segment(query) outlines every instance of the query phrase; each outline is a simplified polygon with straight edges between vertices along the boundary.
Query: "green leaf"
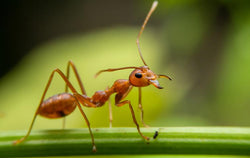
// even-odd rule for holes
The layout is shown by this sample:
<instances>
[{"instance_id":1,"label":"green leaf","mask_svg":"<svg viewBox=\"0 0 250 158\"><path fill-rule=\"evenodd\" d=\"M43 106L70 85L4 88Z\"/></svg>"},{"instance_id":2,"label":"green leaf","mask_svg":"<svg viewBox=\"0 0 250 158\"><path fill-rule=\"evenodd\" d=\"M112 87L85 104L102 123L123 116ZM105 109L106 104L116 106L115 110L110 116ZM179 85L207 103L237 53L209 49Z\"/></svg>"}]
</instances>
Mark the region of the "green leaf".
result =
<instances>
[{"instance_id":1,"label":"green leaf","mask_svg":"<svg viewBox=\"0 0 250 158\"><path fill-rule=\"evenodd\" d=\"M26 131L6 131L0 133L0 153L1 157L12 157L45 156L62 156L85 155L131 155L160 154L185 154L220 155L250 155L250 128L208 127L175 127L171 128L143 128L141 129L144 135L150 137L149 142L142 139L135 128L92 128L95 139L95 143L97 148L97 152L93 154L91 140L88 129L56 130L48 130L32 131L31 134L26 141L18 145L12 145L13 141L19 139L26 134ZM158 136L155 140L153 137L156 131L160 132Z\"/></svg>"}]
</instances>

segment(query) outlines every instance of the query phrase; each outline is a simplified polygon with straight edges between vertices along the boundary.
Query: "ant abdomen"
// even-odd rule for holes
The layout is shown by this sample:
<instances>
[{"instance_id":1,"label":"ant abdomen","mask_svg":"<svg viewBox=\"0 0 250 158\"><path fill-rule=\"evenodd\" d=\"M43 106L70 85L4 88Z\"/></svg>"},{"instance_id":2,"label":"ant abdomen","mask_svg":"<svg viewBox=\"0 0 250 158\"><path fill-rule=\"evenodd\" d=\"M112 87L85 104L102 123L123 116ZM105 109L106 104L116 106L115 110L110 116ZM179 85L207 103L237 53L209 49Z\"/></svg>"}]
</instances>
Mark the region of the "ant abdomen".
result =
<instances>
[{"instance_id":1,"label":"ant abdomen","mask_svg":"<svg viewBox=\"0 0 250 158\"><path fill-rule=\"evenodd\" d=\"M62 93L53 96L42 102L41 106L38 111L38 114L44 117L49 118L59 118L64 117L68 115L73 112L77 105L76 99L75 98L72 94L68 93Z\"/></svg>"}]
</instances>

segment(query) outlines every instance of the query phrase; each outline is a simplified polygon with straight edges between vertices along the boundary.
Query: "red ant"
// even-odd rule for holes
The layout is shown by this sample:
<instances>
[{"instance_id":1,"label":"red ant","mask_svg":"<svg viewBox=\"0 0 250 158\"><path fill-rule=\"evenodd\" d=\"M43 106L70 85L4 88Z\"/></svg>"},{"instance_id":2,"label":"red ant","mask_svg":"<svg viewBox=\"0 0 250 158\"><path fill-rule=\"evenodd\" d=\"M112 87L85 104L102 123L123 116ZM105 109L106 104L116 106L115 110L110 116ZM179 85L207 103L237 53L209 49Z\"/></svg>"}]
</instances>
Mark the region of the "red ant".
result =
<instances>
[{"instance_id":1,"label":"red ant","mask_svg":"<svg viewBox=\"0 0 250 158\"><path fill-rule=\"evenodd\" d=\"M122 100L126 97L133 87L139 87L139 108L141 112L141 119L144 126L148 127L143 120L143 108L141 102L141 87L149 86L151 84L157 88L162 89L157 80L159 78L166 78L170 80L172 79L165 75L157 75L152 71L149 68L143 58L140 48L139 39L146 25L149 18L157 6L158 2L156 0L152 5L152 6L145 20L137 37L137 43L139 54L144 66L138 67L126 67L111 69L102 70L97 73L96 77L103 72L110 72L119 70L130 69L134 69L131 73L128 80L123 79L119 79L115 81L111 88L107 88L106 90L102 91L96 91L92 97L88 97L76 68L72 61L69 61L67 67L67 74L65 75L60 69L56 69L52 71L45 89L42 96L38 107L33 118L32 122L26 135L20 139L15 141L14 144L18 144L22 142L29 136L36 118L38 114L47 118L59 118L64 117L68 115L74 111L77 106L84 118L89 130L90 135L91 135L93 151L96 152L96 147L94 141L94 137L92 133L88 119L81 106L96 108L104 105L106 101L108 101L111 94L116 93L115 98L115 105L120 107L128 103L132 116L133 120L141 137L146 140L150 138L145 136L141 133L139 125L137 122L133 108L129 100ZM55 73L58 73L65 82L66 84L65 93L58 94L51 97L46 100L44 100L46 94ZM77 80L81 90L82 94L78 93L69 80L69 73L70 67L72 68ZM110 126L112 126L112 116L110 111ZM68 93L68 89L69 87L72 93Z\"/></svg>"}]
</instances>

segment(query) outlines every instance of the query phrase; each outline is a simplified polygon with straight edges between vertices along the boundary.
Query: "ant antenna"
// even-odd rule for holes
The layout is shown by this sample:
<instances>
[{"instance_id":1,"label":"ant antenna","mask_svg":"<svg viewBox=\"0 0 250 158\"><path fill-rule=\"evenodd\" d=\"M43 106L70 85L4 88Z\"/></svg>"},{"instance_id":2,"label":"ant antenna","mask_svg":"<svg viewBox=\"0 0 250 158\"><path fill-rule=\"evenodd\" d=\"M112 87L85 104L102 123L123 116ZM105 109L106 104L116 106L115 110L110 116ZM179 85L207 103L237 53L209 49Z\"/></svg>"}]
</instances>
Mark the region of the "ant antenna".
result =
<instances>
[{"instance_id":1,"label":"ant antenna","mask_svg":"<svg viewBox=\"0 0 250 158\"><path fill-rule=\"evenodd\" d=\"M131 66L132 67L125 67L117 68L109 69L101 70L97 73L96 73L94 77L97 78L101 73L106 72L110 72L119 70L130 69L139 69L139 67L135 67Z\"/></svg>"},{"instance_id":2,"label":"ant antenna","mask_svg":"<svg viewBox=\"0 0 250 158\"><path fill-rule=\"evenodd\" d=\"M137 37L136 43L137 45L140 57L143 62L146 67L147 65L144 59L143 58L140 47L139 39L149 19L151 15L154 11L156 8L158 4L158 1L156 1L158 0L154 1L151 7L151 8L148 13L146 17L139 33ZM138 69L141 67L136 67L130 66L132 67L124 67L120 68L108 69L102 70L97 73L96 72L95 78L101 74L101 73L106 72L110 72L119 70L130 69ZM160 77L163 77L163 75L160 75ZM164 78L166 78L165 76Z\"/></svg>"},{"instance_id":3,"label":"ant antenna","mask_svg":"<svg viewBox=\"0 0 250 158\"><path fill-rule=\"evenodd\" d=\"M154 11L156 8L158 4L158 1L154 1L151 8L146 17L146 19L145 19L140 31L137 37L137 40L136 41L140 57L143 62L146 67L147 65L144 59L143 58L140 47L139 39L148 21L151 15Z\"/></svg>"}]
</instances>

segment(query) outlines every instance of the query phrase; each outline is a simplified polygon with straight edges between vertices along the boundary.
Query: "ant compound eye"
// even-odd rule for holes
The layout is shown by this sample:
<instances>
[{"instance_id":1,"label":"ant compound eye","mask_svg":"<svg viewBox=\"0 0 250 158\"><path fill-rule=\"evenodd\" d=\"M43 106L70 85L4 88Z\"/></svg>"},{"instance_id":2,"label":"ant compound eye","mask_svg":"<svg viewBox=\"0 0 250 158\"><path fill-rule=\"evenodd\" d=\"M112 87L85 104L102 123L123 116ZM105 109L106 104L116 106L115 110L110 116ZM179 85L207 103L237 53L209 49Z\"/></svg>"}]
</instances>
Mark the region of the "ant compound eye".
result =
<instances>
[{"instance_id":1,"label":"ant compound eye","mask_svg":"<svg viewBox=\"0 0 250 158\"><path fill-rule=\"evenodd\" d=\"M142 74L140 73L135 73L135 77L137 78L141 78L142 76Z\"/></svg>"}]
</instances>

